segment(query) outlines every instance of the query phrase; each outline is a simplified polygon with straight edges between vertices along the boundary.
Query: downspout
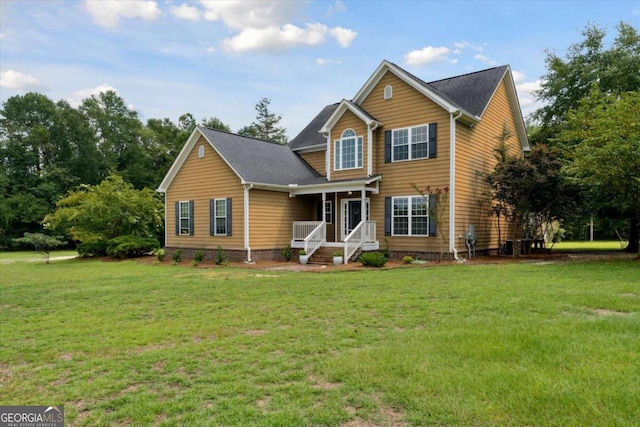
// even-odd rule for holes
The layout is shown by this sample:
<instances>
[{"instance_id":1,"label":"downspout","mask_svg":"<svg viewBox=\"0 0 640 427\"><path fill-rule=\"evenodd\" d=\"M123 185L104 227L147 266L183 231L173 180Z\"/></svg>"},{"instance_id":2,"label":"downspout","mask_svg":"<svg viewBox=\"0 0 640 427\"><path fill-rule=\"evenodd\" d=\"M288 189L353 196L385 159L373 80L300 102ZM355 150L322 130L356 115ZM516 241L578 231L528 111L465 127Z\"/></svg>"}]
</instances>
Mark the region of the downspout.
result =
<instances>
[{"instance_id":1,"label":"downspout","mask_svg":"<svg viewBox=\"0 0 640 427\"><path fill-rule=\"evenodd\" d=\"M461 109L450 113L450 176L449 195L450 199L449 202L450 206L449 219L449 232L450 252L452 252L455 260L459 260L455 246L455 201L456 165L455 160L456 148L455 144L456 140L456 121L462 114ZM455 112L458 115L454 116Z\"/></svg>"},{"instance_id":2,"label":"downspout","mask_svg":"<svg viewBox=\"0 0 640 427\"><path fill-rule=\"evenodd\" d=\"M368 142L367 153L368 157L367 168L367 176L372 176L373 172L373 131L379 127L379 123L373 122L368 124L367 125L368 136L367 134Z\"/></svg>"},{"instance_id":3,"label":"downspout","mask_svg":"<svg viewBox=\"0 0 640 427\"><path fill-rule=\"evenodd\" d=\"M324 134L327 140L327 148L325 154L325 165L326 177L329 182L331 179L331 136L330 131L329 131Z\"/></svg>"},{"instance_id":4,"label":"downspout","mask_svg":"<svg viewBox=\"0 0 640 427\"><path fill-rule=\"evenodd\" d=\"M250 241L250 236L249 227L250 223L249 219L249 190L253 189L253 184L243 184L244 196L244 228L244 246L247 253L247 263L253 263L251 256L251 249L249 245Z\"/></svg>"}]
</instances>

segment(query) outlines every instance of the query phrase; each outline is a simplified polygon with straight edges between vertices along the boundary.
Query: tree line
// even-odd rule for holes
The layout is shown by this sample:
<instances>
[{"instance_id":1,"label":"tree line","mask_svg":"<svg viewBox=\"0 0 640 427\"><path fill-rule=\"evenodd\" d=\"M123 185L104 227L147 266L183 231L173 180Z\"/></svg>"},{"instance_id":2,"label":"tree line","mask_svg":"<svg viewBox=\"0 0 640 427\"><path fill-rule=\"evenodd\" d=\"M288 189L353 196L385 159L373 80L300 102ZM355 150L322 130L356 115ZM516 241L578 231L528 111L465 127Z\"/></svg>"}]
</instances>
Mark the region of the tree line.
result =
<instances>
[{"instance_id":1,"label":"tree line","mask_svg":"<svg viewBox=\"0 0 640 427\"><path fill-rule=\"evenodd\" d=\"M499 143L496 150L497 167L485 177L489 189L489 212L499 222L504 219L523 238L543 224L559 224L561 228L556 234L578 239L592 217L600 228L600 237L622 237L629 240L628 251L640 253L640 35L634 27L623 22L617 26L617 36L607 45L607 31L592 24L582 32L583 40L570 46L564 57L548 50L546 58L547 71L536 94L545 104L529 118L527 125L532 151L524 156L506 151L504 142L512 136L508 128L496 137ZM144 124L115 92L104 92L86 99L75 109L65 101L54 102L42 94L32 93L7 99L0 111L0 238L0 249L11 245L12 239L41 230L45 216L71 228L73 224L53 213L62 196L98 192L98 184L130 190L155 190L197 123L192 114L181 115L177 124L168 119L150 119ZM263 98L256 104L257 120L239 130L240 134L286 144L286 131L278 125L282 117L269 110L269 99ZM201 122L205 126L230 131L229 127L214 116Z\"/></svg>"},{"instance_id":2,"label":"tree line","mask_svg":"<svg viewBox=\"0 0 640 427\"><path fill-rule=\"evenodd\" d=\"M138 190L156 189L198 122L191 113L182 114L176 124L168 118L140 121L137 112L127 107L124 99L112 90L85 98L76 109L64 100L55 102L39 92L9 98L0 109L0 223L0 249L11 247L12 239L23 236L24 232L33 233L42 231L42 222L45 216L53 212L57 201L80 185L97 185L114 173ZM279 125L281 117L269 110L270 99L263 98L256 105L256 121L238 131L242 134L283 144L287 143L286 130ZM200 121L201 125L229 132L231 128L215 116Z\"/></svg>"}]
</instances>

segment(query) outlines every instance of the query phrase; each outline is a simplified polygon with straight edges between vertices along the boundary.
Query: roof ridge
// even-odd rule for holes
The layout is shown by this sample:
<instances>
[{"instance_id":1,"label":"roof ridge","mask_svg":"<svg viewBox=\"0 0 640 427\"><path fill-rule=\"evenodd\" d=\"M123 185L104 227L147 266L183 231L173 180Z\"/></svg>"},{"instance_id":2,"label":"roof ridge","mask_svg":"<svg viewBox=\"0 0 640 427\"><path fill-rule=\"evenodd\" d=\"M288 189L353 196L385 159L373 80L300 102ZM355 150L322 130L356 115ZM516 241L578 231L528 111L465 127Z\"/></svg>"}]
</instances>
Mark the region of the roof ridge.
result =
<instances>
[{"instance_id":1,"label":"roof ridge","mask_svg":"<svg viewBox=\"0 0 640 427\"><path fill-rule=\"evenodd\" d=\"M263 139L252 136L246 135L242 135L237 133L231 132L226 131L202 125L197 125L197 127L200 127L205 129L222 133L233 136L249 139L255 140L255 141L268 143L276 145L281 146L287 147L289 145L280 144L276 142Z\"/></svg>"},{"instance_id":2,"label":"roof ridge","mask_svg":"<svg viewBox=\"0 0 640 427\"><path fill-rule=\"evenodd\" d=\"M435 80L429 82L425 82L425 83L430 84L453 79L469 76L475 74L477 74L494 70L501 68L509 67L510 66L506 64L504 65L498 66L487 68L488 69L479 70L467 73Z\"/></svg>"}]
</instances>

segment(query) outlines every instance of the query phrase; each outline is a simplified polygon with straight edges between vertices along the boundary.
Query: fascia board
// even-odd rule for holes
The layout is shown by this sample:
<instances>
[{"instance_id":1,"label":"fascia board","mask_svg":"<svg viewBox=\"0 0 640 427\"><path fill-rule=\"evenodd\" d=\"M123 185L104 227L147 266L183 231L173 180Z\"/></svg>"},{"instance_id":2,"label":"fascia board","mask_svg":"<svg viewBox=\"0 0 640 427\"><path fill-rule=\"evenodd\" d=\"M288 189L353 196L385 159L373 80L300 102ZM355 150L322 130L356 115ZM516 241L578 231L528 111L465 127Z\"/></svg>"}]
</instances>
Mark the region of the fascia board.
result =
<instances>
[{"instance_id":1,"label":"fascia board","mask_svg":"<svg viewBox=\"0 0 640 427\"><path fill-rule=\"evenodd\" d=\"M344 113L347 109L357 116L361 120L366 124L369 125L374 122L371 118L364 116L360 110L352 106L350 101L343 99L338 106L327 120L319 131L321 133L327 133L331 129Z\"/></svg>"},{"instance_id":2,"label":"fascia board","mask_svg":"<svg viewBox=\"0 0 640 427\"><path fill-rule=\"evenodd\" d=\"M305 153L309 152L313 152L322 151L326 150L326 143L321 143L323 144L319 144L311 146L307 146L294 149L291 150L294 152Z\"/></svg>"},{"instance_id":3,"label":"fascia board","mask_svg":"<svg viewBox=\"0 0 640 427\"><path fill-rule=\"evenodd\" d=\"M510 67L507 67L504 78L511 109L513 114L516 126L516 130L520 139L523 152L524 151L530 151L530 147L523 117L515 85Z\"/></svg>"}]
</instances>

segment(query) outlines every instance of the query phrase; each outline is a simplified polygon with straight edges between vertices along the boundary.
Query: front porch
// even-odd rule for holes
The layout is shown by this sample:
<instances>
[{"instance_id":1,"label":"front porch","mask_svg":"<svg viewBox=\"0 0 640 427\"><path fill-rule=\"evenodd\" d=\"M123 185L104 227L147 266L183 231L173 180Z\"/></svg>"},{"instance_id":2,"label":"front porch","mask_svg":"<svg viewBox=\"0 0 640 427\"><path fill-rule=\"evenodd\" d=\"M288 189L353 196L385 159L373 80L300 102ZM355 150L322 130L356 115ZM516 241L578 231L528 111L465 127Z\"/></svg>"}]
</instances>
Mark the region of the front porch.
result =
<instances>
[{"instance_id":1,"label":"front porch","mask_svg":"<svg viewBox=\"0 0 640 427\"><path fill-rule=\"evenodd\" d=\"M293 223L293 230L291 244L291 248L303 249L309 257L320 248L333 248L342 253L344 264L348 263L350 258L358 251L379 250L379 243L377 238L375 221L360 221L342 241L334 242L327 241L327 223L324 221L297 221Z\"/></svg>"}]
</instances>

